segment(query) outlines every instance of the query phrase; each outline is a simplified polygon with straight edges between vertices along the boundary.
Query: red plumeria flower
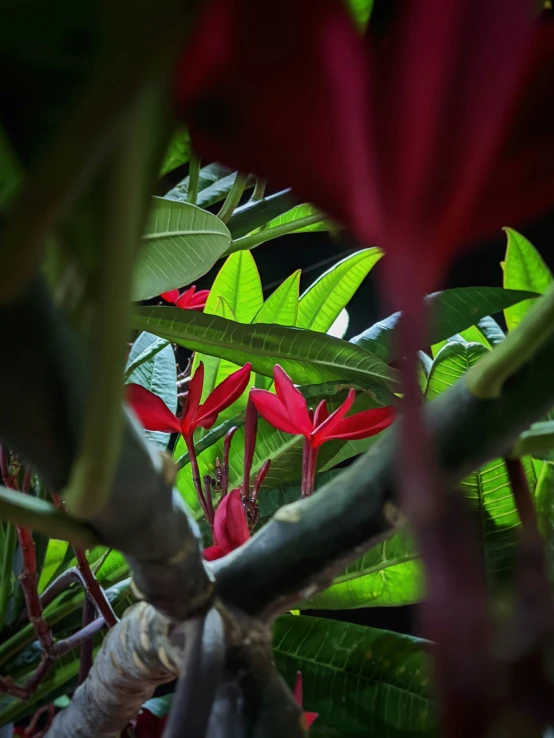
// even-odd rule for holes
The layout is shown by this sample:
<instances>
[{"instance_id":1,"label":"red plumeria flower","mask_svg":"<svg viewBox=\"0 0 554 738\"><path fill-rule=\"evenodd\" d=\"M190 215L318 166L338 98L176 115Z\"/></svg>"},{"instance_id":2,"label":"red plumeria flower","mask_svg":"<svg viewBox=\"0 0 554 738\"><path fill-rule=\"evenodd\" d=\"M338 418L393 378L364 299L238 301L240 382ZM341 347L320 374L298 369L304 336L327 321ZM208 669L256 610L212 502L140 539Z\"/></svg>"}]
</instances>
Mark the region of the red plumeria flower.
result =
<instances>
[{"instance_id":1,"label":"red plumeria flower","mask_svg":"<svg viewBox=\"0 0 554 738\"><path fill-rule=\"evenodd\" d=\"M214 522L214 545L203 550L203 557L209 561L221 558L242 545L251 538L243 507L240 489L236 488L223 497L216 510Z\"/></svg>"},{"instance_id":2,"label":"red plumeria flower","mask_svg":"<svg viewBox=\"0 0 554 738\"><path fill-rule=\"evenodd\" d=\"M278 365L274 366L274 375L276 394L265 390L253 388L250 393L250 397L260 415L277 429L287 433L303 435L306 440L305 451L305 468L303 472L303 496L312 493L318 451L322 444L332 439L353 440L367 438L377 434L386 428L394 421L395 409L391 407L368 409L345 418L355 401L355 390L350 390L346 399L333 413L329 414L325 400L321 401L312 415L308 409L306 400L283 369Z\"/></svg>"},{"instance_id":3,"label":"red plumeria flower","mask_svg":"<svg viewBox=\"0 0 554 738\"><path fill-rule=\"evenodd\" d=\"M123 734L124 738L153 738L162 738L168 716L160 718L155 715L147 709L142 708L136 720L132 721L130 725L130 729L126 729Z\"/></svg>"},{"instance_id":4,"label":"red plumeria flower","mask_svg":"<svg viewBox=\"0 0 554 738\"><path fill-rule=\"evenodd\" d=\"M209 290L202 290L196 291L195 285L194 285L181 294L177 289L162 293L161 296L164 300L173 304L182 309L186 309L203 310L206 304L207 299L209 295Z\"/></svg>"},{"instance_id":5,"label":"red plumeria flower","mask_svg":"<svg viewBox=\"0 0 554 738\"><path fill-rule=\"evenodd\" d=\"M303 692L302 675L300 671L297 672L293 694L297 702L302 709L303 706ZM304 727L306 731L308 730L319 715L314 712L304 712L303 715Z\"/></svg>"},{"instance_id":6,"label":"red plumeria flower","mask_svg":"<svg viewBox=\"0 0 554 738\"><path fill-rule=\"evenodd\" d=\"M188 446L193 445L193 435L196 428L201 427L207 429L213 427L220 412L227 408L241 396L248 384L251 371L250 363L230 375L218 385L214 389L201 405L201 399L204 377L204 366L201 362L190 382L185 406L180 421L176 416L165 404L161 398L138 384L127 384L127 400L139 418L143 426L148 430L170 433L176 432L182 434Z\"/></svg>"}]
</instances>

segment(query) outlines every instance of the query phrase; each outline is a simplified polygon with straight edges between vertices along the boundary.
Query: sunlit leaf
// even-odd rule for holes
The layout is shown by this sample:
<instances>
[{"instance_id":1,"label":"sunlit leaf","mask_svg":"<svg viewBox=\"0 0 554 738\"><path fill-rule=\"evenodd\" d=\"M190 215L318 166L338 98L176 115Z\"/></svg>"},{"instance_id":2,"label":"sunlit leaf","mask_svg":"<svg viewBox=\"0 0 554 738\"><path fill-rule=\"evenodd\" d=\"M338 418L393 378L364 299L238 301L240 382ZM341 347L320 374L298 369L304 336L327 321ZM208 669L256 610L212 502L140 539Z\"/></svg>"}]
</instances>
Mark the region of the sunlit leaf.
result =
<instances>
[{"instance_id":1,"label":"sunlit leaf","mask_svg":"<svg viewBox=\"0 0 554 738\"><path fill-rule=\"evenodd\" d=\"M320 713L321 727L328 726L337 730L339 735L351 738L374 736L381 738L429 738L436 734L436 719L429 686L429 661L426 653L427 643L409 636L333 620L303 616L283 615L275 621L273 647L277 666L290 685L294 684L296 672L302 671L304 696L303 709Z\"/></svg>"},{"instance_id":2,"label":"sunlit leaf","mask_svg":"<svg viewBox=\"0 0 554 738\"><path fill-rule=\"evenodd\" d=\"M190 284L205 274L226 251L231 241L228 229L216 216L193 205L160 198L153 198L153 204L143 238L143 242L135 265L132 292L132 300L137 301L155 297L164 292Z\"/></svg>"},{"instance_id":3,"label":"sunlit leaf","mask_svg":"<svg viewBox=\"0 0 554 738\"><path fill-rule=\"evenodd\" d=\"M551 272L534 246L521 234L510 228L504 228L507 235L507 247L505 259L503 264L504 278L504 288L526 290L541 294L545 292L552 283L553 279ZM504 311L505 320L509 330L513 330L527 313L532 305L532 301L527 300L510 307L506 307Z\"/></svg>"},{"instance_id":4,"label":"sunlit leaf","mask_svg":"<svg viewBox=\"0 0 554 738\"><path fill-rule=\"evenodd\" d=\"M146 361L139 364L128 377L128 382L139 384L160 397L172 412L177 412L177 377L175 357L172 346L168 343L162 350L155 353ZM127 366L132 365L139 357L159 340L153 335L143 331L138 337L134 343L128 358ZM154 431L145 431L147 438L161 449L166 449L170 434Z\"/></svg>"},{"instance_id":5,"label":"sunlit leaf","mask_svg":"<svg viewBox=\"0 0 554 738\"><path fill-rule=\"evenodd\" d=\"M375 247L355 253L336 264L311 285L301 297L298 311L297 326L301 328L308 328L314 331L327 332L341 313L374 265L382 258L383 252Z\"/></svg>"}]
</instances>

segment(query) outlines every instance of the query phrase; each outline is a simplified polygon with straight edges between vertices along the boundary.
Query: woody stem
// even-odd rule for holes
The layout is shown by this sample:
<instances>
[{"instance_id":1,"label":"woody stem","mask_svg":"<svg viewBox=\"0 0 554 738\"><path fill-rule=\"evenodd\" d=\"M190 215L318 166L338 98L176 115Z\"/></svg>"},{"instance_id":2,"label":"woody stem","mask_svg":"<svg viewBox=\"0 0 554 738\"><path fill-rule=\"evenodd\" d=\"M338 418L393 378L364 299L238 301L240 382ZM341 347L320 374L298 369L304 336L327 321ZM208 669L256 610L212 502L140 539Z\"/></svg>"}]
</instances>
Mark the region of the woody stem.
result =
<instances>
[{"instance_id":1,"label":"woody stem","mask_svg":"<svg viewBox=\"0 0 554 738\"><path fill-rule=\"evenodd\" d=\"M108 628L114 627L117 623L118 619L113 610L103 590L95 576L92 572L84 551L74 548L78 569L81 574L85 584L87 594L99 613L104 619Z\"/></svg>"}]
</instances>

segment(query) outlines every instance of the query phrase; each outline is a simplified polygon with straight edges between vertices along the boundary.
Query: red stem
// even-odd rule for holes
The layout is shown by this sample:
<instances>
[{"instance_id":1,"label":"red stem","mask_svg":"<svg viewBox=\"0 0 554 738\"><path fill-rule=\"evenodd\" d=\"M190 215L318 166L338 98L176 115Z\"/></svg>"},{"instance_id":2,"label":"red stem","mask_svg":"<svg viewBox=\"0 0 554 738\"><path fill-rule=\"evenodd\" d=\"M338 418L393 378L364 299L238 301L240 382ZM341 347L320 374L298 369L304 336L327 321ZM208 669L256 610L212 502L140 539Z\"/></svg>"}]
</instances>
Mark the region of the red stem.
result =
<instances>
[{"instance_id":1,"label":"red stem","mask_svg":"<svg viewBox=\"0 0 554 738\"><path fill-rule=\"evenodd\" d=\"M54 646L52 634L50 628L43 617L43 612L38 592L38 580L36 566L35 544L30 531L26 528L18 527L17 532L23 560L23 572L20 577L20 581L23 592L29 619L33 626L35 634L46 653L51 654Z\"/></svg>"},{"instance_id":2,"label":"red stem","mask_svg":"<svg viewBox=\"0 0 554 738\"><path fill-rule=\"evenodd\" d=\"M108 628L112 628L118 623L118 619L109 602L103 589L92 572L88 561L85 554L82 550L74 548L74 552L77 560L77 565L85 584L85 588L87 593L98 612L104 619Z\"/></svg>"},{"instance_id":3,"label":"red stem","mask_svg":"<svg viewBox=\"0 0 554 738\"><path fill-rule=\"evenodd\" d=\"M249 399L247 404L245 420L245 441L244 464L242 492L242 496L248 499L250 496L250 475L253 463L257 434L257 418L258 414L253 402Z\"/></svg>"},{"instance_id":4,"label":"red stem","mask_svg":"<svg viewBox=\"0 0 554 738\"><path fill-rule=\"evenodd\" d=\"M192 473L193 483L201 506L207 520L211 527L213 527L213 516L210 517L207 503L202 490L200 473L193 440L192 436L187 434L184 437L188 452L192 469Z\"/></svg>"},{"instance_id":5,"label":"red stem","mask_svg":"<svg viewBox=\"0 0 554 738\"><path fill-rule=\"evenodd\" d=\"M212 478L208 475L204 475L204 494L209 514L208 520L211 520L210 526L213 531L213 522L215 518L213 503L212 494Z\"/></svg>"},{"instance_id":6,"label":"red stem","mask_svg":"<svg viewBox=\"0 0 554 738\"><path fill-rule=\"evenodd\" d=\"M229 481L229 457L232 440L238 428L234 425L226 434L224 439L223 462L221 468L221 482L222 498L228 493Z\"/></svg>"},{"instance_id":7,"label":"red stem","mask_svg":"<svg viewBox=\"0 0 554 738\"><path fill-rule=\"evenodd\" d=\"M317 460L319 449L312 446L309 439L304 439L303 453L302 476L301 496L302 498L310 496L314 490L315 476Z\"/></svg>"},{"instance_id":8,"label":"red stem","mask_svg":"<svg viewBox=\"0 0 554 738\"><path fill-rule=\"evenodd\" d=\"M88 639L81 645L80 658L80 667L78 681L79 685L83 683L87 677L92 665L93 655L93 644L92 639ZM95 612L94 603L86 596L83 605L82 625L83 629L87 628L94 620Z\"/></svg>"}]
</instances>

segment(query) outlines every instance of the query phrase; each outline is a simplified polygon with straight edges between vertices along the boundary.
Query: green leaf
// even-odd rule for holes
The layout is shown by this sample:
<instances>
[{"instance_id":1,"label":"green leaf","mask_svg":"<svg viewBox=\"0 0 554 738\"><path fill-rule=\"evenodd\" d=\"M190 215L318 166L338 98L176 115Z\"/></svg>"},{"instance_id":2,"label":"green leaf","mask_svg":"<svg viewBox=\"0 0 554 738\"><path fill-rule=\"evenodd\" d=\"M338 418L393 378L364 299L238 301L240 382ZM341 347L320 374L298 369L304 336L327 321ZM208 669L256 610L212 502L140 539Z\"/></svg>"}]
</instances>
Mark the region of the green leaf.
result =
<instances>
[{"instance_id":1,"label":"green leaf","mask_svg":"<svg viewBox=\"0 0 554 738\"><path fill-rule=\"evenodd\" d=\"M263 302L263 293L259 273L252 254L247 251L234 253L227 258L218 273L211 287L204 311L205 314L212 314L219 297L224 298L231 308L236 320L240 323L249 323L262 306Z\"/></svg>"},{"instance_id":2,"label":"green leaf","mask_svg":"<svg viewBox=\"0 0 554 738\"><path fill-rule=\"evenodd\" d=\"M525 290L543 294L552 283L553 279L551 272L536 249L526 238L516 231L510 228L504 228L507 235L507 247L505 260L503 264L504 278L504 287L512 289ZM530 299L513 306L508 306L503 310L507 326L510 331L518 325L529 310L533 303Z\"/></svg>"},{"instance_id":3,"label":"green leaf","mask_svg":"<svg viewBox=\"0 0 554 738\"><path fill-rule=\"evenodd\" d=\"M426 653L427 643L415 638L386 631L327 619L303 616L283 615L274 624L274 653L277 666L289 684L293 685L297 671L302 671L304 695L303 704L305 710L318 712L323 726L336 729L340 736L351 738L374 736L380 738L425 738L436 735L436 717L429 690L429 662Z\"/></svg>"},{"instance_id":4,"label":"green leaf","mask_svg":"<svg viewBox=\"0 0 554 738\"><path fill-rule=\"evenodd\" d=\"M166 151L160 172L160 177L173 170L185 164L189 161L191 152L189 136L187 130L182 130L175 133Z\"/></svg>"},{"instance_id":5,"label":"green leaf","mask_svg":"<svg viewBox=\"0 0 554 738\"><path fill-rule=\"evenodd\" d=\"M143 244L135 264L132 294L132 300L137 301L155 297L166 291L190 284L205 274L226 251L231 241L228 229L216 216L194 205L160 198L153 198L154 202L143 239Z\"/></svg>"},{"instance_id":6,"label":"green leaf","mask_svg":"<svg viewBox=\"0 0 554 738\"><path fill-rule=\"evenodd\" d=\"M3 535L0 562L0 630L1 632L6 621L8 602L13 594L14 588L17 584L13 572L14 557L18 542L16 525L8 523L1 524Z\"/></svg>"},{"instance_id":7,"label":"green leaf","mask_svg":"<svg viewBox=\"0 0 554 738\"><path fill-rule=\"evenodd\" d=\"M197 206L207 208L218 200L210 201L213 195L212 185L215 185L225 178L232 174L231 170L216 163L212 163L200 169L198 188ZM189 183L189 176L188 176L172 189L165 195L165 199L175 200L181 202L187 202ZM222 199L228 193L223 192Z\"/></svg>"},{"instance_id":8,"label":"green leaf","mask_svg":"<svg viewBox=\"0 0 554 738\"><path fill-rule=\"evenodd\" d=\"M554 461L554 420L547 420L533 424L527 431L520 435L512 450L511 455L519 458L527 455L531 455L536 459L540 459L550 461Z\"/></svg>"},{"instance_id":9,"label":"green leaf","mask_svg":"<svg viewBox=\"0 0 554 738\"><path fill-rule=\"evenodd\" d=\"M260 228L254 229L252 233L268 230L272 228L291 223L308 216L317 215L320 211L312 205L308 204L298 205L279 216L271 220ZM329 231L331 227L329 223L323 221L299 228L289 232L293 233L322 231Z\"/></svg>"},{"instance_id":10,"label":"green leaf","mask_svg":"<svg viewBox=\"0 0 554 738\"><path fill-rule=\"evenodd\" d=\"M49 539L46 555L40 577L38 588L40 594L51 581L65 558L68 547L68 543L64 541L60 541L55 539Z\"/></svg>"},{"instance_id":11,"label":"green leaf","mask_svg":"<svg viewBox=\"0 0 554 738\"><path fill-rule=\"evenodd\" d=\"M554 581L554 463L550 462L543 463L542 470L537 483L536 494L536 506L539 529L545 541L545 552L548 576L550 581Z\"/></svg>"},{"instance_id":12,"label":"green leaf","mask_svg":"<svg viewBox=\"0 0 554 738\"><path fill-rule=\"evenodd\" d=\"M267 299L256 313L252 320L252 324L274 324L286 326L294 326L296 322L298 310L299 290L301 271L297 270L283 282L279 286Z\"/></svg>"},{"instance_id":13,"label":"green leaf","mask_svg":"<svg viewBox=\"0 0 554 738\"><path fill-rule=\"evenodd\" d=\"M490 349L505 339L505 335L498 324L490 316L486 316L479 321L476 326L471 326L460 333L433 345L431 349L434 358L438 353L447 343L457 341L463 343L479 343Z\"/></svg>"},{"instance_id":14,"label":"green leaf","mask_svg":"<svg viewBox=\"0 0 554 738\"><path fill-rule=\"evenodd\" d=\"M381 542L351 564L336 578L331 586L315 597L297 605L301 609L349 609L365 607L386 607L412 604L421 600L423 593L423 571L413 544L408 538L405 532L399 532L386 541Z\"/></svg>"},{"instance_id":15,"label":"green leaf","mask_svg":"<svg viewBox=\"0 0 554 738\"><path fill-rule=\"evenodd\" d=\"M263 293L258 269L250 252L239 252L228 257L219 271L213 283L203 312L242 323L249 323L263 305ZM205 373L202 397L203 402L214 388L239 368L236 362L226 361L221 357L196 353L191 370L194 372L201 360L204 364ZM241 412L246 407L248 387L242 397L220 414L219 419L223 421ZM203 433L199 432L197 436L201 437Z\"/></svg>"},{"instance_id":16,"label":"green leaf","mask_svg":"<svg viewBox=\"0 0 554 738\"><path fill-rule=\"evenodd\" d=\"M389 387L395 386L395 374L383 361L361 347L327 335L294 328L274 325L270 326L244 325L195 311L189 311L166 307L139 307L134 310L132 321L133 328L147 330L187 348L223 358L240 365L250 361L255 372L272 377L274 364L279 363L298 385L315 384L331 380L352 381L370 389L388 405L390 398Z\"/></svg>"},{"instance_id":17,"label":"green leaf","mask_svg":"<svg viewBox=\"0 0 554 738\"><path fill-rule=\"evenodd\" d=\"M287 189L269 196L257 201L250 201L240 207L236 208L228 223L229 230L234 240L243 237L277 217L283 214L297 205L291 194L291 190Z\"/></svg>"},{"instance_id":18,"label":"green leaf","mask_svg":"<svg viewBox=\"0 0 554 738\"><path fill-rule=\"evenodd\" d=\"M534 293L490 287L473 287L469 288L458 288L435 293L426 297L425 301L431 312L430 329L430 345L435 344L477 323L484 317L495 314L528 298L537 297ZM393 352L394 335L401 313L395 313L384 320L377 323L351 340L351 343L365 347L384 360L389 361L396 358Z\"/></svg>"},{"instance_id":19,"label":"green leaf","mask_svg":"<svg viewBox=\"0 0 554 738\"><path fill-rule=\"evenodd\" d=\"M153 354L147 361L140 363L128 377L128 382L139 384L160 397L171 411L175 413L177 409L177 377L175 356L171 345L167 343L165 347ZM128 366L134 363L140 356L159 341L155 336L144 331L138 337L134 343L128 358ZM171 434L154 431L144 431L147 438L161 449L165 450Z\"/></svg>"},{"instance_id":20,"label":"green leaf","mask_svg":"<svg viewBox=\"0 0 554 738\"><path fill-rule=\"evenodd\" d=\"M372 10L373 10L374 0L348 0L348 5L356 25L360 31L364 31L368 25Z\"/></svg>"},{"instance_id":21,"label":"green leaf","mask_svg":"<svg viewBox=\"0 0 554 738\"><path fill-rule=\"evenodd\" d=\"M369 272L382 257L383 253L379 248L369 248L354 254L340 261L313 283L301 297L298 310L297 327L310 329L314 331L327 332L331 327L342 310L346 306Z\"/></svg>"},{"instance_id":22,"label":"green leaf","mask_svg":"<svg viewBox=\"0 0 554 738\"><path fill-rule=\"evenodd\" d=\"M502 460L498 459L490 462L471 474L461 483L461 487L473 508L478 511L485 548L487 569L493 581L502 581L513 565L518 543L516 530L519 525L519 520L505 464ZM488 350L480 344L464 344L457 342L445 345L434 361L428 380L426 394L430 400L448 389L468 371ZM533 492L536 480L532 462L528 458L524 463L529 483Z\"/></svg>"},{"instance_id":23,"label":"green leaf","mask_svg":"<svg viewBox=\"0 0 554 738\"><path fill-rule=\"evenodd\" d=\"M169 345L169 342L164 339L157 338L154 342L150 344L137 356L132 361L128 361L125 371L124 376L125 381L127 381L135 371L139 367L146 362L151 360L159 352Z\"/></svg>"}]
</instances>

